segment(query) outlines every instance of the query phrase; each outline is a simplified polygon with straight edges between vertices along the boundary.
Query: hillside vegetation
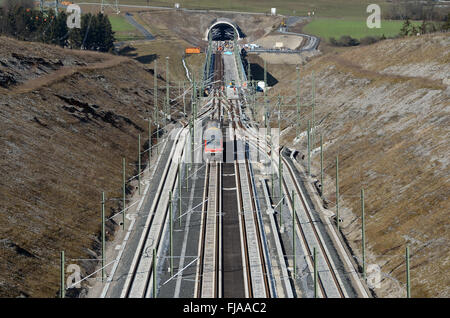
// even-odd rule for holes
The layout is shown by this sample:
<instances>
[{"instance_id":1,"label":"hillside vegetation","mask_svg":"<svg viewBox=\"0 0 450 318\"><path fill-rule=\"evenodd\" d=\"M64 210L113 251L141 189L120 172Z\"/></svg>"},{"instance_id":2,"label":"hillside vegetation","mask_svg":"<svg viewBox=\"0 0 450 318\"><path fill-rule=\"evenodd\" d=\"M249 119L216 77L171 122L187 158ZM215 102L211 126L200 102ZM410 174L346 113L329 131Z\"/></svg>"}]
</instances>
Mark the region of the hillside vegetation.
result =
<instances>
[{"instance_id":1,"label":"hillside vegetation","mask_svg":"<svg viewBox=\"0 0 450 318\"><path fill-rule=\"evenodd\" d=\"M0 297L16 297L21 295L36 297L53 297L57 295L59 284L59 253L64 249L67 264L74 263L82 266L82 274L94 272L97 261L73 261L73 259L98 259L101 203L101 192L105 191L107 217L120 209L120 203L113 198L121 197L121 186L122 156L127 159L127 176L137 175L138 134L142 134L142 148L147 147L148 126L147 119L153 115L153 76L151 70L145 70L141 64L129 58L98 53L69 50L47 45L13 40L0 36L0 146L2 150L0 170L0 212L4 221L0 231ZM107 221L107 238L109 239L118 225L111 221ZM162 88L158 95L160 106L165 92ZM160 78L158 86L162 87L166 84ZM132 183L127 192L135 190ZM180 116L176 111L174 117Z\"/></svg>"},{"instance_id":2,"label":"hillside vegetation","mask_svg":"<svg viewBox=\"0 0 450 318\"><path fill-rule=\"evenodd\" d=\"M450 145L448 141L450 122L450 51L450 36L446 33L381 41L373 45L337 51L314 59L301 67L301 101L302 107L300 127L301 139L295 141L295 107L286 107L282 118L290 118L291 122L282 122L284 140L288 146L298 149L302 155L306 155L306 133L307 120L311 120L312 84L312 71L316 74L316 126L312 171L316 181L320 174L320 151L319 136L323 133L324 145L324 193L331 211L335 212L335 158L339 155L340 213L343 219L342 230L357 257L361 262L361 230L360 189L365 188L366 234L368 254L367 263L381 266L382 276L381 288L374 290L381 297L396 297L405 296L405 246L410 245L412 297L450 297L450 278L446 274L450 269L449 230L448 213L450 206L448 195L450 191L449 161ZM296 94L296 79L295 66L281 63L268 65L268 72L280 82L269 91L271 96ZM295 105L295 98L285 98L285 104ZM306 165L306 157L301 162Z\"/></svg>"}]
</instances>

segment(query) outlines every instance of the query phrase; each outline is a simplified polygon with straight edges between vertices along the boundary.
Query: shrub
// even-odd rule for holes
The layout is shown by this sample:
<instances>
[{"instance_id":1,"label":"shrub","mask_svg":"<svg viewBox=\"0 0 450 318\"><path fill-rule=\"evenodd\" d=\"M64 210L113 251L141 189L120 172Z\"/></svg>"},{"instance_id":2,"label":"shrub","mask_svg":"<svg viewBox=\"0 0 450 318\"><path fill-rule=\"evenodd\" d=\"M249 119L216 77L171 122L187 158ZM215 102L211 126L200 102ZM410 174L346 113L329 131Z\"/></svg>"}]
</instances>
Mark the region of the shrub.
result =
<instances>
[{"instance_id":1,"label":"shrub","mask_svg":"<svg viewBox=\"0 0 450 318\"><path fill-rule=\"evenodd\" d=\"M338 40L332 37L329 40L331 45L338 46L348 47L351 46L356 46L360 44L358 40L353 38L350 36L344 35L346 36L340 36L342 37Z\"/></svg>"},{"instance_id":2,"label":"shrub","mask_svg":"<svg viewBox=\"0 0 450 318\"><path fill-rule=\"evenodd\" d=\"M363 45L369 45L377 42L381 40L381 37L370 36L366 36L366 37L360 39L360 43Z\"/></svg>"}]
</instances>

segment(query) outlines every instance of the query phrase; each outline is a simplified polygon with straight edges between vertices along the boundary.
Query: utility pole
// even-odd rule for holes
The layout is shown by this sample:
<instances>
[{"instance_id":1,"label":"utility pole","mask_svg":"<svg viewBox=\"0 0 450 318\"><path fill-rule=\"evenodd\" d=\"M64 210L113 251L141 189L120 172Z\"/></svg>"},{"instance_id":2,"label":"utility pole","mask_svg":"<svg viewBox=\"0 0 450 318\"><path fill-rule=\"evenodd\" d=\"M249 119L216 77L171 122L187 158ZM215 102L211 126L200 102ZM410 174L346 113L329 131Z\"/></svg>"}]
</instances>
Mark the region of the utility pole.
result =
<instances>
[{"instance_id":1,"label":"utility pole","mask_svg":"<svg viewBox=\"0 0 450 318\"><path fill-rule=\"evenodd\" d=\"M321 150L320 159L321 172L320 176L321 192L322 197L324 195L324 191L323 174L323 136L321 133L320 138L320 152Z\"/></svg>"},{"instance_id":2,"label":"utility pole","mask_svg":"<svg viewBox=\"0 0 450 318\"><path fill-rule=\"evenodd\" d=\"M296 137L300 136L299 135L300 121L300 67L298 66L296 67L297 73L297 112L297 118L296 133Z\"/></svg>"},{"instance_id":3,"label":"utility pole","mask_svg":"<svg viewBox=\"0 0 450 318\"><path fill-rule=\"evenodd\" d=\"M338 160L338 156L336 156L336 213L337 229L338 233L340 229L339 218L339 171Z\"/></svg>"},{"instance_id":4,"label":"utility pole","mask_svg":"<svg viewBox=\"0 0 450 318\"><path fill-rule=\"evenodd\" d=\"M182 199L181 195L182 185L181 165L181 160L178 164L178 176L179 194L179 201L178 199L179 205L178 209L179 215L179 225L181 229L181 217Z\"/></svg>"},{"instance_id":5,"label":"utility pole","mask_svg":"<svg viewBox=\"0 0 450 318\"><path fill-rule=\"evenodd\" d=\"M158 122L157 126L156 137L156 153L158 156L159 152L159 135L158 137L160 130L160 125Z\"/></svg>"},{"instance_id":6,"label":"utility pole","mask_svg":"<svg viewBox=\"0 0 450 318\"><path fill-rule=\"evenodd\" d=\"M157 289L156 282L157 282L156 277L157 273L156 260L156 251L157 250L153 249L153 298L156 298Z\"/></svg>"},{"instance_id":7,"label":"utility pole","mask_svg":"<svg viewBox=\"0 0 450 318\"><path fill-rule=\"evenodd\" d=\"M318 280L317 263L317 256L316 247L314 247L313 249L314 273L314 298L317 298L318 296Z\"/></svg>"},{"instance_id":8,"label":"utility pole","mask_svg":"<svg viewBox=\"0 0 450 318\"><path fill-rule=\"evenodd\" d=\"M312 132L312 144L314 147L315 141L315 73L316 72L312 71L312 128L311 126Z\"/></svg>"},{"instance_id":9,"label":"utility pole","mask_svg":"<svg viewBox=\"0 0 450 318\"><path fill-rule=\"evenodd\" d=\"M197 92L196 85L195 76L193 73L193 85L192 102L192 109L193 119L195 123L196 115L196 100Z\"/></svg>"},{"instance_id":10,"label":"utility pole","mask_svg":"<svg viewBox=\"0 0 450 318\"><path fill-rule=\"evenodd\" d=\"M159 116L158 111L159 113L158 106L158 92L157 73L157 59L155 60L154 69L154 107L156 107L156 122L159 126Z\"/></svg>"},{"instance_id":11,"label":"utility pole","mask_svg":"<svg viewBox=\"0 0 450 318\"><path fill-rule=\"evenodd\" d=\"M182 93L183 103L184 117L187 117L186 109L186 105L185 90L185 83L183 80L183 89Z\"/></svg>"},{"instance_id":12,"label":"utility pole","mask_svg":"<svg viewBox=\"0 0 450 318\"><path fill-rule=\"evenodd\" d=\"M265 59L264 60L264 85L265 83L264 92L267 85L267 63Z\"/></svg>"},{"instance_id":13,"label":"utility pole","mask_svg":"<svg viewBox=\"0 0 450 318\"><path fill-rule=\"evenodd\" d=\"M269 140L270 144L269 146L271 150L270 151L270 157L271 177L271 187L272 185L271 192L271 197L274 198L275 198L274 189L274 174L273 159L273 155L274 149L273 145L272 138ZM266 142L267 144L267 141Z\"/></svg>"},{"instance_id":14,"label":"utility pole","mask_svg":"<svg viewBox=\"0 0 450 318\"><path fill-rule=\"evenodd\" d=\"M279 137L281 134L281 100L282 100L279 94L278 96L279 101L278 104L278 127Z\"/></svg>"},{"instance_id":15,"label":"utility pole","mask_svg":"<svg viewBox=\"0 0 450 318\"><path fill-rule=\"evenodd\" d=\"M151 119L149 116L148 121L148 166L150 170L150 164L152 152L152 132Z\"/></svg>"},{"instance_id":16,"label":"utility pole","mask_svg":"<svg viewBox=\"0 0 450 318\"><path fill-rule=\"evenodd\" d=\"M191 128L190 126L191 134L191 148L190 146L191 154L191 161L193 165L195 161L194 155L195 157L194 148L194 122L193 118L191 118L190 122Z\"/></svg>"},{"instance_id":17,"label":"utility pole","mask_svg":"<svg viewBox=\"0 0 450 318\"><path fill-rule=\"evenodd\" d=\"M409 246L406 246L406 273L407 291L407 298L411 298L410 285L410 272L409 255Z\"/></svg>"},{"instance_id":18,"label":"utility pole","mask_svg":"<svg viewBox=\"0 0 450 318\"><path fill-rule=\"evenodd\" d=\"M55 0L55 17L58 17L58 10L59 4L59 0Z\"/></svg>"},{"instance_id":19,"label":"utility pole","mask_svg":"<svg viewBox=\"0 0 450 318\"><path fill-rule=\"evenodd\" d=\"M101 232L102 240L101 238L102 252L102 282L104 282L105 276L105 267L104 269L105 263L105 194L106 193L102 192L102 197L101 220Z\"/></svg>"},{"instance_id":20,"label":"utility pole","mask_svg":"<svg viewBox=\"0 0 450 318\"><path fill-rule=\"evenodd\" d=\"M170 107L169 86L169 57L166 57L166 113L167 111L165 118L165 126L167 123L167 115L170 114Z\"/></svg>"},{"instance_id":21,"label":"utility pole","mask_svg":"<svg viewBox=\"0 0 450 318\"><path fill-rule=\"evenodd\" d=\"M308 154L307 155L307 170L308 176L311 176L311 144L310 139L311 141L311 125L310 120L308 120L307 133L307 150Z\"/></svg>"},{"instance_id":22,"label":"utility pole","mask_svg":"<svg viewBox=\"0 0 450 318\"><path fill-rule=\"evenodd\" d=\"M266 139L267 137L267 118L268 114L267 109L267 96L266 92L267 86L267 63L265 59L264 62L264 87L263 91L264 95L264 115L265 121L266 135Z\"/></svg>"},{"instance_id":23,"label":"utility pole","mask_svg":"<svg viewBox=\"0 0 450 318\"><path fill-rule=\"evenodd\" d=\"M61 251L60 256L60 276L61 274L60 281L60 298L65 298L65 260L64 251Z\"/></svg>"},{"instance_id":24,"label":"utility pole","mask_svg":"<svg viewBox=\"0 0 450 318\"><path fill-rule=\"evenodd\" d=\"M295 193L292 189L292 203L293 207L292 218L292 230L293 248L293 266L294 280L296 277L296 250L295 245L296 247L295 238L295 217L296 213L295 206Z\"/></svg>"},{"instance_id":25,"label":"utility pole","mask_svg":"<svg viewBox=\"0 0 450 318\"><path fill-rule=\"evenodd\" d=\"M101 13L104 13L105 7L110 6L118 15L120 12L119 6L118 4L118 0L114 0L114 5L108 4L110 3L106 0L102 0L101 5Z\"/></svg>"},{"instance_id":26,"label":"utility pole","mask_svg":"<svg viewBox=\"0 0 450 318\"><path fill-rule=\"evenodd\" d=\"M281 231L282 223L282 213L284 201L284 199L282 189L283 168L281 161L281 153L280 151L279 168L279 185L280 201L283 201L283 202L280 203L280 215L279 217L280 229Z\"/></svg>"},{"instance_id":27,"label":"utility pole","mask_svg":"<svg viewBox=\"0 0 450 318\"><path fill-rule=\"evenodd\" d=\"M170 275L172 278L173 274L173 217L172 198L172 191L169 191L169 206L170 230Z\"/></svg>"},{"instance_id":28,"label":"utility pole","mask_svg":"<svg viewBox=\"0 0 450 318\"><path fill-rule=\"evenodd\" d=\"M364 202L364 189L361 189L361 202L362 222L362 269L364 282L366 280L366 276L365 257L365 212L364 207L365 209Z\"/></svg>"},{"instance_id":29,"label":"utility pole","mask_svg":"<svg viewBox=\"0 0 450 318\"><path fill-rule=\"evenodd\" d=\"M281 151L279 151L278 169L278 173L279 175L278 179L279 183L279 197L281 201L282 195L282 166L281 155Z\"/></svg>"},{"instance_id":30,"label":"utility pole","mask_svg":"<svg viewBox=\"0 0 450 318\"><path fill-rule=\"evenodd\" d=\"M138 190L139 196L141 193L141 150L141 136L139 133L138 138Z\"/></svg>"},{"instance_id":31,"label":"utility pole","mask_svg":"<svg viewBox=\"0 0 450 318\"><path fill-rule=\"evenodd\" d=\"M126 179L125 181L126 175L126 162L125 164L126 160L124 156L122 159L123 168L122 175L122 181L123 207L122 224L122 228L125 229L125 223L126 205Z\"/></svg>"}]
</instances>

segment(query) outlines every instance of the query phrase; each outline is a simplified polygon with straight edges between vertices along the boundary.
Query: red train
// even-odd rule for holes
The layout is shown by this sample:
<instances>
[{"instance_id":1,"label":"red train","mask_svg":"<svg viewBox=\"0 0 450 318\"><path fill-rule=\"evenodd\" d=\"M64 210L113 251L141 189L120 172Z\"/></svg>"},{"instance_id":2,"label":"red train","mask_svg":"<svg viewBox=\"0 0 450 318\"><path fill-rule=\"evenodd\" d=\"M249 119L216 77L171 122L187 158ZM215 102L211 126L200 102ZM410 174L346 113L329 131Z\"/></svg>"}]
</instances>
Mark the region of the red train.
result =
<instances>
[{"instance_id":1,"label":"red train","mask_svg":"<svg viewBox=\"0 0 450 318\"><path fill-rule=\"evenodd\" d=\"M212 120L207 123L203 134L204 148L204 152L207 159L220 159L223 151L223 142L222 131L220 125L220 121Z\"/></svg>"}]
</instances>

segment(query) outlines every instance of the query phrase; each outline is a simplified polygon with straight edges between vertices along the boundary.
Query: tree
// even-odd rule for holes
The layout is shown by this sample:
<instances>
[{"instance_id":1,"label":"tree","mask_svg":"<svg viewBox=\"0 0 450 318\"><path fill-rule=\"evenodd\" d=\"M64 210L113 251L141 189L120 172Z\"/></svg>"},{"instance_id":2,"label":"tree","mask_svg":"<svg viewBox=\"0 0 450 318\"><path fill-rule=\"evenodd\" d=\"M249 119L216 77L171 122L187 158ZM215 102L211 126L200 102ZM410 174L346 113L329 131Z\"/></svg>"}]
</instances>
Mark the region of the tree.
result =
<instances>
[{"instance_id":1,"label":"tree","mask_svg":"<svg viewBox=\"0 0 450 318\"><path fill-rule=\"evenodd\" d=\"M57 16L53 9L42 12L24 5L32 3L28 0L7 0L0 9L0 33L15 37L21 40L38 41L46 43L55 44L64 47L78 48L106 52L111 52L114 47L114 43L115 39L111 24L107 16L101 13L94 15L89 13L82 16L81 21L81 29L69 29L67 26L67 14L61 10Z\"/></svg>"},{"instance_id":2,"label":"tree","mask_svg":"<svg viewBox=\"0 0 450 318\"><path fill-rule=\"evenodd\" d=\"M74 28L69 30L68 42L67 44L70 48L75 49L80 49L82 44L83 39L82 37L81 30L78 28Z\"/></svg>"},{"instance_id":3,"label":"tree","mask_svg":"<svg viewBox=\"0 0 450 318\"><path fill-rule=\"evenodd\" d=\"M446 21L442 26L442 30L445 31L449 31L450 29L450 12L447 16Z\"/></svg>"},{"instance_id":4,"label":"tree","mask_svg":"<svg viewBox=\"0 0 450 318\"><path fill-rule=\"evenodd\" d=\"M112 31L112 27L108 17L107 16L100 13L98 16L99 30L99 35L100 39L99 44L99 50L103 52L110 52L114 47L114 32Z\"/></svg>"},{"instance_id":5,"label":"tree","mask_svg":"<svg viewBox=\"0 0 450 318\"><path fill-rule=\"evenodd\" d=\"M400 35L402 36L406 36L410 34L411 30L411 23L409 19L407 18L404 22L400 31Z\"/></svg>"}]
</instances>

